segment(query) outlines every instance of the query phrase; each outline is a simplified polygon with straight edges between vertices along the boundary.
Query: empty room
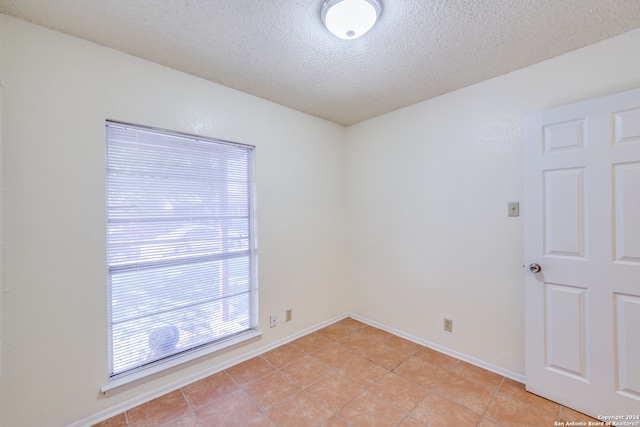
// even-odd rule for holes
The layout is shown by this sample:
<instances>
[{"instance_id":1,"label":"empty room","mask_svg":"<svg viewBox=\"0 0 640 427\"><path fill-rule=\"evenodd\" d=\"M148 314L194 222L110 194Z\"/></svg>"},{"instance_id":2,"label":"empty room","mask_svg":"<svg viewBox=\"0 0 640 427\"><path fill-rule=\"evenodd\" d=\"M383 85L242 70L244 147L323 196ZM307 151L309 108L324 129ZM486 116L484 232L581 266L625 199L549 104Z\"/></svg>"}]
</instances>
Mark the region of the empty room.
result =
<instances>
[{"instance_id":1,"label":"empty room","mask_svg":"<svg viewBox=\"0 0 640 427\"><path fill-rule=\"evenodd\" d=\"M639 0L273 0L0 0L0 273L0 426L14 427L377 426L383 427L619 425L640 426L640 31Z\"/></svg>"}]
</instances>

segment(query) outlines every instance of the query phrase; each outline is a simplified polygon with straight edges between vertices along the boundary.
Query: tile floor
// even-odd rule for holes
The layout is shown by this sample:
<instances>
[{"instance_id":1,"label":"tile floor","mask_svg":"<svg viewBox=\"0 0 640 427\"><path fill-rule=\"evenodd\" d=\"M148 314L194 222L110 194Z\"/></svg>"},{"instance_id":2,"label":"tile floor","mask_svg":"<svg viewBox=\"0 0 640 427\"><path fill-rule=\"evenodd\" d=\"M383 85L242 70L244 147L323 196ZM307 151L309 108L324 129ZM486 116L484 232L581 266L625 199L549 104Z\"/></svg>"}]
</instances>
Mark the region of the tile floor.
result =
<instances>
[{"instance_id":1,"label":"tile floor","mask_svg":"<svg viewBox=\"0 0 640 427\"><path fill-rule=\"evenodd\" d=\"M555 421L597 421L561 405L526 392L522 384L422 346L350 318L346 318L325 328L125 412L98 424L94 427L201 427L254 426L302 427L309 426L339 427L403 427L478 426L482 427L553 426Z\"/></svg>"}]
</instances>

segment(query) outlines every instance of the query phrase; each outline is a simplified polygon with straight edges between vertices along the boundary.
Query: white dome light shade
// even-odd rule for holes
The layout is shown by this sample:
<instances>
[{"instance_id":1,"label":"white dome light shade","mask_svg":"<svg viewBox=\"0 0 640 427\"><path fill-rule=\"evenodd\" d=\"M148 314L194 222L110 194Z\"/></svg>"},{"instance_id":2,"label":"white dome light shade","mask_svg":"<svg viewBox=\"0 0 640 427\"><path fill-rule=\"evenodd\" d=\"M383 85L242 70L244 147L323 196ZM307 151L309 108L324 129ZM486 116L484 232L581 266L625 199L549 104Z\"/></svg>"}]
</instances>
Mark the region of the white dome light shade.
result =
<instances>
[{"instance_id":1,"label":"white dome light shade","mask_svg":"<svg viewBox=\"0 0 640 427\"><path fill-rule=\"evenodd\" d=\"M361 36L371 29L375 23L381 11L381 6L379 0L326 0L322 8L321 16L324 23L328 30L335 35L340 38L348 40L357 38Z\"/></svg>"}]
</instances>

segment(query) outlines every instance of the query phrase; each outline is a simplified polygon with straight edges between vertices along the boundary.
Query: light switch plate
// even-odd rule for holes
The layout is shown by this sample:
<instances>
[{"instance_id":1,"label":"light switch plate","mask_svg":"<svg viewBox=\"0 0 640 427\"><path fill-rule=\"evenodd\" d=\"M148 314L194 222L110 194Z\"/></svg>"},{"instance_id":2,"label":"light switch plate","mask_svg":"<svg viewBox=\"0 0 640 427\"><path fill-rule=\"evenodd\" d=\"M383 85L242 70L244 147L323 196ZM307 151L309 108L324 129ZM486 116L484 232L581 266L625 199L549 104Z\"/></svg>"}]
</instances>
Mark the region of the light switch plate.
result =
<instances>
[{"instance_id":1,"label":"light switch plate","mask_svg":"<svg viewBox=\"0 0 640 427\"><path fill-rule=\"evenodd\" d=\"M508 216L511 217L518 217L519 215L519 202L509 202L508 205Z\"/></svg>"}]
</instances>

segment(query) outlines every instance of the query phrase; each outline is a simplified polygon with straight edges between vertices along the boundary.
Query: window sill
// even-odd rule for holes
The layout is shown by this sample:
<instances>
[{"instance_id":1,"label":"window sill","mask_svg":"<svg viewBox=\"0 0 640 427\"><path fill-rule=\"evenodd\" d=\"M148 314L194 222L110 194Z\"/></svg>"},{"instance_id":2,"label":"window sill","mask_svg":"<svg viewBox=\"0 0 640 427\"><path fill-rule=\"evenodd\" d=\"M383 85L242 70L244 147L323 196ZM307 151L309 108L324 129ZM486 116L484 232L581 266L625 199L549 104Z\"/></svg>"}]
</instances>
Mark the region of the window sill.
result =
<instances>
[{"instance_id":1,"label":"window sill","mask_svg":"<svg viewBox=\"0 0 640 427\"><path fill-rule=\"evenodd\" d=\"M186 353L161 363L113 380L99 390L107 397L160 377L166 371L170 370L184 364L205 356L209 356L245 342L256 339L263 334L259 331L253 330L246 333L215 344L201 349Z\"/></svg>"}]
</instances>

